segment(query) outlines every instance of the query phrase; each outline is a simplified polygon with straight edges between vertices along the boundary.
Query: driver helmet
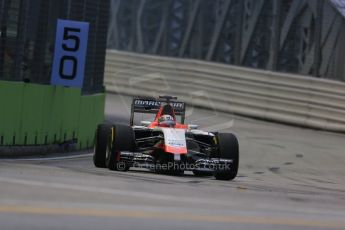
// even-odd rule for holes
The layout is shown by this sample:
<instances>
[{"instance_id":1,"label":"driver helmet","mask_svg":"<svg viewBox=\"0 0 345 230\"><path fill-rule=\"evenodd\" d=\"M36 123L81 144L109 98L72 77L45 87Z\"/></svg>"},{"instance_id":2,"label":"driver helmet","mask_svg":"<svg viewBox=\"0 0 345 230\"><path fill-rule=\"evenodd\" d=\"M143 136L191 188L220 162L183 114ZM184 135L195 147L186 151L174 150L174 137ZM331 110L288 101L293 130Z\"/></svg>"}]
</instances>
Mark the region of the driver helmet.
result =
<instances>
[{"instance_id":1,"label":"driver helmet","mask_svg":"<svg viewBox=\"0 0 345 230\"><path fill-rule=\"evenodd\" d=\"M162 115L158 120L159 125L170 126L174 126L176 123L174 119L171 115Z\"/></svg>"}]
</instances>

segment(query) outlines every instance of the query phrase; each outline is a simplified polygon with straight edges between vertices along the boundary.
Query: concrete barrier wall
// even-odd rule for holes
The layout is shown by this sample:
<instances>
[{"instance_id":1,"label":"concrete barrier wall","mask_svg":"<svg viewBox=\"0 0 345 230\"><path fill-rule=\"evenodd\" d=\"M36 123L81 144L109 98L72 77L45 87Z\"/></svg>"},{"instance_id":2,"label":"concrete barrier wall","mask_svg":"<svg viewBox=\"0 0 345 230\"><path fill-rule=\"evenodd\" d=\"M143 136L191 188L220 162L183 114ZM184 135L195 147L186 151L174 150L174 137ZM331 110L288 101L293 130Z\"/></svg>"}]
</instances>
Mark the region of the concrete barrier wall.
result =
<instances>
[{"instance_id":1,"label":"concrete barrier wall","mask_svg":"<svg viewBox=\"0 0 345 230\"><path fill-rule=\"evenodd\" d=\"M181 59L137 54L112 50L107 50L105 74L106 91L129 95L154 96L161 94L174 94L189 104L215 110L295 125L339 132L345 132L345 84L340 82L282 73L273 72L187 59Z\"/></svg>"}]
</instances>

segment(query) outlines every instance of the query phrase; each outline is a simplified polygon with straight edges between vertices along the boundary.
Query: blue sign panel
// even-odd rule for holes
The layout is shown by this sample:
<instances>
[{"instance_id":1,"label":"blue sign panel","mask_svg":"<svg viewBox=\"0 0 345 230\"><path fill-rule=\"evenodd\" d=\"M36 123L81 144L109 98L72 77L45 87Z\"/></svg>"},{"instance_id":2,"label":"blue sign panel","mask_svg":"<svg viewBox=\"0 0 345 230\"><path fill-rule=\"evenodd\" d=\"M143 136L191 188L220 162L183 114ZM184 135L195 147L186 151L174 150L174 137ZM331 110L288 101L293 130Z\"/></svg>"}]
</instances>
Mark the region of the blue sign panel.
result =
<instances>
[{"instance_id":1,"label":"blue sign panel","mask_svg":"<svg viewBox=\"0 0 345 230\"><path fill-rule=\"evenodd\" d=\"M64 20L59 19L57 23L56 37L55 44L54 56L51 79L51 85L57 85L81 88L83 86L84 72L87 50L88 37L89 27L89 23L83 22Z\"/></svg>"}]
</instances>

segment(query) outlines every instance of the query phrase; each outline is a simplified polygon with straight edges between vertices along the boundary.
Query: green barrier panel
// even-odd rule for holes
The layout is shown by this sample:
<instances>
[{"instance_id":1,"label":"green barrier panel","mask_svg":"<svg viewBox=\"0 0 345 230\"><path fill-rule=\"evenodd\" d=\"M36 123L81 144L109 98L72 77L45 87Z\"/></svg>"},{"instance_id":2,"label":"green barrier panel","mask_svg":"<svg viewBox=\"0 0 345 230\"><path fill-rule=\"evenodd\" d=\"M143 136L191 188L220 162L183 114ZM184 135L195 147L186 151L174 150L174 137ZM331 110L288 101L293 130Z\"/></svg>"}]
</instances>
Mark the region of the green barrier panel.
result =
<instances>
[{"instance_id":1,"label":"green barrier panel","mask_svg":"<svg viewBox=\"0 0 345 230\"><path fill-rule=\"evenodd\" d=\"M96 112L101 110L104 111L105 101L105 94L96 94L98 95L93 95L86 97L81 97L80 109L79 124L78 137L81 139L78 143L78 149L88 148L93 146L95 128L99 122L104 120L104 113ZM97 124L93 126L83 124Z\"/></svg>"},{"instance_id":2,"label":"green barrier panel","mask_svg":"<svg viewBox=\"0 0 345 230\"><path fill-rule=\"evenodd\" d=\"M43 122L43 126L42 135L44 139L43 143L45 144L50 143L54 143L58 141L60 141L60 129L62 122L62 118L63 117L59 116L59 112L62 108L62 104L63 98L60 96L63 95L63 88L59 87L54 87L51 89L49 89L47 93L43 100L43 107L48 109L44 109L43 111L45 119L41 122Z\"/></svg>"},{"instance_id":3,"label":"green barrier panel","mask_svg":"<svg viewBox=\"0 0 345 230\"><path fill-rule=\"evenodd\" d=\"M14 143L16 138L20 133L21 123L20 125L21 115L21 110L23 87L23 83L14 83L4 82L0 81L0 144L6 145L10 145ZM8 103L9 100L12 103Z\"/></svg>"},{"instance_id":4,"label":"green barrier panel","mask_svg":"<svg viewBox=\"0 0 345 230\"><path fill-rule=\"evenodd\" d=\"M41 98L40 103L40 105L39 105L41 109L39 110L41 114L40 115L41 119L40 124L41 125L39 131L38 129L37 142L39 145L43 145L49 143L48 140L48 130L50 130L48 124L51 123L51 119L50 121L51 116L49 107L52 105L53 97L53 91L51 88L43 86L44 87L40 87L40 92L45 96ZM27 111L30 112L30 110ZM43 109L46 108L48 109Z\"/></svg>"},{"instance_id":5,"label":"green barrier panel","mask_svg":"<svg viewBox=\"0 0 345 230\"><path fill-rule=\"evenodd\" d=\"M88 127L82 124L87 124L92 122L90 114L92 113L93 102L92 98L81 98L80 104L80 108L79 125L78 136L80 139L79 143L78 141L78 146L80 149L87 148L89 144L89 136L90 136Z\"/></svg>"},{"instance_id":6,"label":"green barrier panel","mask_svg":"<svg viewBox=\"0 0 345 230\"><path fill-rule=\"evenodd\" d=\"M78 129L78 124L80 112L80 102L81 94L80 90L77 90L73 89L73 90L65 88L62 96L63 98L63 104L62 102L63 107L58 115L59 116L61 116L62 122L61 137L63 141L70 140L74 138L76 138L76 133Z\"/></svg>"},{"instance_id":7,"label":"green barrier panel","mask_svg":"<svg viewBox=\"0 0 345 230\"><path fill-rule=\"evenodd\" d=\"M47 110L51 112L50 115L50 119L47 120L49 128L47 130L49 143L58 143L62 141L61 131L62 127L62 116L60 115L63 110L63 98L62 96L64 92L64 88L60 87L53 87L52 104L51 102L52 108Z\"/></svg>"},{"instance_id":8,"label":"green barrier panel","mask_svg":"<svg viewBox=\"0 0 345 230\"><path fill-rule=\"evenodd\" d=\"M12 82L0 81L0 145L6 146L19 145L43 145L60 143L74 139L78 140L78 149L90 148L93 144L94 133L96 126L104 120L105 94L87 95L81 95L80 89L31 84Z\"/></svg>"},{"instance_id":9,"label":"green barrier panel","mask_svg":"<svg viewBox=\"0 0 345 230\"><path fill-rule=\"evenodd\" d=\"M23 88L23 96L21 106L21 115L20 113L21 118L20 122L21 126L19 135L17 136L15 144L28 145L34 145L41 144L38 139L39 139L38 135L42 132L42 121L44 118L42 113L44 109L48 109L42 107L44 97L41 96L46 94L43 87L36 85L29 84L25 84Z\"/></svg>"}]
</instances>

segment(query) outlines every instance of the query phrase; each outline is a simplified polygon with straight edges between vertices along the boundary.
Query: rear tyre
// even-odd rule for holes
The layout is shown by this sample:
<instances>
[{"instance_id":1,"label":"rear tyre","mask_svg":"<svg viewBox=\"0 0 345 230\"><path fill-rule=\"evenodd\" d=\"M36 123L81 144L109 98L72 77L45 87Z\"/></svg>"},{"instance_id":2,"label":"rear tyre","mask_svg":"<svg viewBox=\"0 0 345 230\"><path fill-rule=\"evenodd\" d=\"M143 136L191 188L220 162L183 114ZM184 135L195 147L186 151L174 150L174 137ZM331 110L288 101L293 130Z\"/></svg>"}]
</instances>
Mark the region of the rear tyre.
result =
<instances>
[{"instance_id":1,"label":"rear tyre","mask_svg":"<svg viewBox=\"0 0 345 230\"><path fill-rule=\"evenodd\" d=\"M96 167L101 168L105 168L106 166L105 159L106 161L106 153L108 140L111 129L111 125L105 124L99 124L97 128L95 133L94 146L93 162L95 166Z\"/></svg>"},{"instance_id":2,"label":"rear tyre","mask_svg":"<svg viewBox=\"0 0 345 230\"><path fill-rule=\"evenodd\" d=\"M221 158L227 159L231 159L234 161L233 162L230 169L225 171L220 171L215 173L215 178L218 180L233 180L236 176L238 172L239 158L239 146L238 141L235 135L231 133L220 133L218 134L219 156Z\"/></svg>"},{"instance_id":3,"label":"rear tyre","mask_svg":"<svg viewBox=\"0 0 345 230\"><path fill-rule=\"evenodd\" d=\"M113 126L112 127L110 134L111 132L111 135L109 135L106 154L106 167L112 170L126 171L131 167L124 162L120 162L120 153L123 151L134 152L135 148L135 141L134 132L131 126L118 124Z\"/></svg>"}]
</instances>

